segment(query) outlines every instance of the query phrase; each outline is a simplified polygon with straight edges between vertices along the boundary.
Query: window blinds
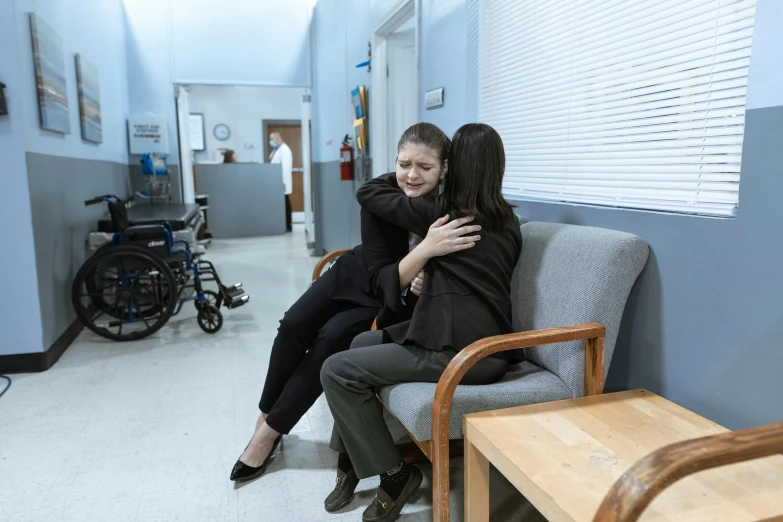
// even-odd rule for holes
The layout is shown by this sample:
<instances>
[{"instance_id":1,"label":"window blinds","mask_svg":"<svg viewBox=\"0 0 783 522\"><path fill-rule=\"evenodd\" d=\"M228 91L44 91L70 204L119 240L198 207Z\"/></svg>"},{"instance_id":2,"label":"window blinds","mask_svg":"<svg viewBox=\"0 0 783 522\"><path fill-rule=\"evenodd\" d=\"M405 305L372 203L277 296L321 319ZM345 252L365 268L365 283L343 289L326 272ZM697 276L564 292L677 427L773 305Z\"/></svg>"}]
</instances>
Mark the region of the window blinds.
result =
<instances>
[{"instance_id":1,"label":"window blinds","mask_svg":"<svg viewBox=\"0 0 783 522\"><path fill-rule=\"evenodd\" d=\"M502 136L506 151L506 173L504 187L507 196L644 209L726 216L737 211L748 65L755 12L755 0L481 0L479 119L493 126Z\"/></svg>"}]
</instances>

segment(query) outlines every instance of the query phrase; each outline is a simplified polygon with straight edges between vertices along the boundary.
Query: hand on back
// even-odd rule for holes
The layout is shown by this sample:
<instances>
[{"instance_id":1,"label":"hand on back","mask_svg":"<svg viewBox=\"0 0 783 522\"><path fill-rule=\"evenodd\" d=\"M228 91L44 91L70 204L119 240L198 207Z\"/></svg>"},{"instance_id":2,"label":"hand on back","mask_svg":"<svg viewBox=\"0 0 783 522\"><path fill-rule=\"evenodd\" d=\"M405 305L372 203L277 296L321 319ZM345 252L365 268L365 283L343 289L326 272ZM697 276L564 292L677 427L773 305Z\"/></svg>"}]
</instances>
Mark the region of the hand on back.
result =
<instances>
[{"instance_id":1,"label":"hand on back","mask_svg":"<svg viewBox=\"0 0 783 522\"><path fill-rule=\"evenodd\" d=\"M437 257L446 255L471 248L481 239L480 235L473 235L482 228L478 225L469 225L474 219L472 216L460 218L449 221L450 217L448 215L440 218L431 225L426 236L422 241L420 247L425 250L428 257Z\"/></svg>"}]
</instances>

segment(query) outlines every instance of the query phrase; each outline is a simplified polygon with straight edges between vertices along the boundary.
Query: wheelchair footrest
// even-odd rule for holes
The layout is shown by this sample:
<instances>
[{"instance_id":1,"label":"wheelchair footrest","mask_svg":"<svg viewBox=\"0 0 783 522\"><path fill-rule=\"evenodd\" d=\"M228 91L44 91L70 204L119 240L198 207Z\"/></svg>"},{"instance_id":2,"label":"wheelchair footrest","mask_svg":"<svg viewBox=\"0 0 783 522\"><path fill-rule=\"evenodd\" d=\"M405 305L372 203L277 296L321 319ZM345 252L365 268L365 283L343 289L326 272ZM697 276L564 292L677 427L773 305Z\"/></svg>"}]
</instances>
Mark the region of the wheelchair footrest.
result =
<instances>
[{"instance_id":1,"label":"wheelchair footrest","mask_svg":"<svg viewBox=\"0 0 783 522\"><path fill-rule=\"evenodd\" d=\"M249 297L245 292L240 283L231 287L225 287L223 291L224 297L225 297L224 304L227 308L232 309L242 306L249 301Z\"/></svg>"},{"instance_id":2,"label":"wheelchair footrest","mask_svg":"<svg viewBox=\"0 0 783 522\"><path fill-rule=\"evenodd\" d=\"M242 295L232 299L226 303L226 307L230 309L237 308L244 305L249 301L249 297L246 293Z\"/></svg>"},{"instance_id":3,"label":"wheelchair footrest","mask_svg":"<svg viewBox=\"0 0 783 522\"><path fill-rule=\"evenodd\" d=\"M227 287L225 291L226 296L230 298L234 298L239 297L245 294L245 292L241 286L236 286L232 287Z\"/></svg>"}]
</instances>

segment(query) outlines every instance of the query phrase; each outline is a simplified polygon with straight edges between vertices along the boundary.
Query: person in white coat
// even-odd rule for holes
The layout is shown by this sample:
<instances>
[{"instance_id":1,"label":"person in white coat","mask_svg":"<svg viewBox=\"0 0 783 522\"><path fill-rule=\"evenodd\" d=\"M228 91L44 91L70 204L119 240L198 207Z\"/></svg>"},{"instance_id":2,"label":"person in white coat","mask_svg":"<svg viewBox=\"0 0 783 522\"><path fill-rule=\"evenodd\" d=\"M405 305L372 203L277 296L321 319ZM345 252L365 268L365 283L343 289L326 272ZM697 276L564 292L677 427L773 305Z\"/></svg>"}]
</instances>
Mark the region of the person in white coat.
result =
<instances>
[{"instance_id":1,"label":"person in white coat","mask_svg":"<svg viewBox=\"0 0 783 522\"><path fill-rule=\"evenodd\" d=\"M290 199L290 195L292 192L292 170L293 158L291 149L283 140L279 132L275 131L269 134L269 145L274 149L270 156L270 163L274 164L277 163L282 165L282 170L283 180L285 187L286 230L288 232L292 232L292 209Z\"/></svg>"}]
</instances>

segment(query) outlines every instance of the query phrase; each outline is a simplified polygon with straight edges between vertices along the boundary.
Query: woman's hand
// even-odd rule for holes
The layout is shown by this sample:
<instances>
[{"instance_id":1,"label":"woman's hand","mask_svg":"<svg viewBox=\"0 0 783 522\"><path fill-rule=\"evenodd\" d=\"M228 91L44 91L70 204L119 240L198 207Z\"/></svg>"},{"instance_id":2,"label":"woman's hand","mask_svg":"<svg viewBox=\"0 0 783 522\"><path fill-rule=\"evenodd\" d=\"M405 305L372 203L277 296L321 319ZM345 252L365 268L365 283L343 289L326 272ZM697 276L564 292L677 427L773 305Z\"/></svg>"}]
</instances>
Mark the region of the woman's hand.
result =
<instances>
[{"instance_id":1,"label":"woman's hand","mask_svg":"<svg viewBox=\"0 0 783 522\"><path fill-rule=\"evenodd\" d=\"M411 291L414 295L419 296L423 288L424 273L422 269L414 278L411 283L410 287Z\"/></svg>"},{"instance_id":2,"label":"woman's hand","mask_svg":"<svg viewBox=\"0 0 783 522\"><path fill-rule=\"evenodd\" d=\"M482 238L478 235L464 235L475 233L482 228L477 225L466 225L475 218L471 217L460 218L449 222L450 216L444 216L430 226L424 240L412 250L400 262L398 266L400 286L401 291L411 285L414 279L419 278L422 283L415 288L411 286L411 291L418 296L423 284L423 275L421 271L431 258L446 255L471 248Z\"/></svg>"},{"instance_id":3,"label":"woman's hand","mask_svg":"<svg viewBox=\"0 0 783 522\"><path fill-rule=\"evenodd\" d=\"M449 222L450 217L448 215L440 218L431 225L426 236L419 246L422 248L428 258L437 257L446 255L471 248L482 238L478 235L467 235L481 230L480 225L466 225L475 219L471 216L456 219Z\"/></svg>"}]
</instances>

